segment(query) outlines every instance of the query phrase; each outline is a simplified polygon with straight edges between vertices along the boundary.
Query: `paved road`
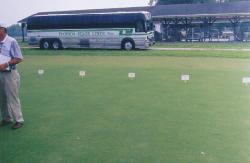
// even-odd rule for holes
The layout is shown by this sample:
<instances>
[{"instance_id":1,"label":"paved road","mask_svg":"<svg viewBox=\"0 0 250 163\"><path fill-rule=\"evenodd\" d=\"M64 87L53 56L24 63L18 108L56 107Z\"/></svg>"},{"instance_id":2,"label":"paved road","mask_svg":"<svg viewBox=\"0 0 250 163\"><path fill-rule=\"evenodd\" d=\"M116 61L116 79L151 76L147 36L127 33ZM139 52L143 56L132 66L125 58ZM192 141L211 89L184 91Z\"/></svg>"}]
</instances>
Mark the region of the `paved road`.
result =
<instances>
[{"instance_id":1,"label":"paved road","mask_svg":"<svg viewBox=\"0 0 250 163\"><path fill-rule=\"evenodd\" d=\"M250 51L250 49L245 48L241 49L228 49L212 48L159 48L155 47L157 48L148 48L152 50L168 51ZM38 47L22 47L21 48L25 49L29 49L40 48Z\"/></svg>"},{"instance_id":2,"label":"paved road","mask_svg":"<svg viewBox=\"0 0 250 163\"><path fill-rule=\"evenodd\" d=\"M36 48L35 49L40 47L34 47L24 46L26 47L21 46L22 49L32 49Z\"/></svg>"},{"instance_id":3,"label":"paved road","mask_svg":"<svg viewBox=\"0 0 250 163\"><path fill-rule=\"evenodd\" d=\"M244 49L246 48L240 49L228 49L212 48L149 48L152 50L160 50L165 51L163 50L170 51L250 51L250 49Z\"/></svg>"}]
</instances>

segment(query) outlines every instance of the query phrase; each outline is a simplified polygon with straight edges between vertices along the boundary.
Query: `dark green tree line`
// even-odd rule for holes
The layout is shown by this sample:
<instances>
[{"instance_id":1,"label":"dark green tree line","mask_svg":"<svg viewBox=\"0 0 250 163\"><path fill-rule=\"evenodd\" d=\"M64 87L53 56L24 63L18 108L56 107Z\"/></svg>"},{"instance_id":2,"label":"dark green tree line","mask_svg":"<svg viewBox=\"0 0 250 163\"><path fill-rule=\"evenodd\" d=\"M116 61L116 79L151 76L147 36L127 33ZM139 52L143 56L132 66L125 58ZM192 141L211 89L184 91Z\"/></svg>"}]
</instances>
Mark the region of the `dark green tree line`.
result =
<instances>
[{"instance_id":1,"label":"dark green tree line","mask_svg":"<svg viewBox=\"0 0 250 163\"><path fill-rule=\"evenodd\" d=\"M149 3L149 5L159 5L174 4L188 4L203 3L217 3L232 2L243 1L241 0L150 0ZM250 0L243 0L246 1L250 1Z\"/></svg>"}]
</instances>

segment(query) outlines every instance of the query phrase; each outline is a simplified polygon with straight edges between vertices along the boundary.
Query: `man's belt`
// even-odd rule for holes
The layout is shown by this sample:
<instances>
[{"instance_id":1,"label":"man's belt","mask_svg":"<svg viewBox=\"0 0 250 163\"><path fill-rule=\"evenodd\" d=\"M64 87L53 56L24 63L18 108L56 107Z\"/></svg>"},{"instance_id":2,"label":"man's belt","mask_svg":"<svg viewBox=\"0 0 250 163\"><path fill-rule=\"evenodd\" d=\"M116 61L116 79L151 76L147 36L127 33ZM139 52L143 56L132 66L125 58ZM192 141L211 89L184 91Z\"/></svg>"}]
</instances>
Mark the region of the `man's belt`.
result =
<instances>
[{"instance_id":1,"label":"man's belt","mask_svg":"<svg viewBox=\"0 0 250 163\"><path fill-rule=\"evenodd\" d=\"M0 70L0 72L5 73L11 72L11 71L16 69L16 67L13 67L9 70Z\"/></svg>"},{"instance_id":2,"label":"man's belt","mask_svg":"<svg viewBox=\"0 0 250 163\"><path fill-rule=\"evenodd\" d=\"M1 73L7 73L11 72L11 70L0 70Z\"/></svg>"}]
</instances>

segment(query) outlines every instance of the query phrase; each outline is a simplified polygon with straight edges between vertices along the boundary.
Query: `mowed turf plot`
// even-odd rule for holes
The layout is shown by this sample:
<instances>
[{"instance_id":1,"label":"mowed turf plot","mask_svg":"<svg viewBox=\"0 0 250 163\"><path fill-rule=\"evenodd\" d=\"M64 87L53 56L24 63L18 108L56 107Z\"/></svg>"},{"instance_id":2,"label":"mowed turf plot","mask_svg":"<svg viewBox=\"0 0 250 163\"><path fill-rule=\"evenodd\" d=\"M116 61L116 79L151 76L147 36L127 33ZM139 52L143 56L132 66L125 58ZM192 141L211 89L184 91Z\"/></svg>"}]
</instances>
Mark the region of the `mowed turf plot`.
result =
<instances>
[{"instance_id":1,"label":"mowed turf plot","mask_svg":"<svg viewBox=\"0 0 250 163\"><path fill-rule=\"evenodd\" d=\"M250 162L250 85L242 84L242 78L250 75L250 60L246 59L197 57L109 56L72 56L60 55L56 56L28 55L23 63L18 66L22 77L22 83L20 93L25 121L24 128L14 131L8 126L0 129L0 163L7 163L92 163L217 163L245 163ZM182 74L190 74L190 80L186 83L180 80ZM136 78L132 80L128 79L128 72L136 72ZM85 70L87 75L83 79L79 77L79 70ZM44 70L44 75L38 75L39 68Z\"/></svg>"}]
</instances>

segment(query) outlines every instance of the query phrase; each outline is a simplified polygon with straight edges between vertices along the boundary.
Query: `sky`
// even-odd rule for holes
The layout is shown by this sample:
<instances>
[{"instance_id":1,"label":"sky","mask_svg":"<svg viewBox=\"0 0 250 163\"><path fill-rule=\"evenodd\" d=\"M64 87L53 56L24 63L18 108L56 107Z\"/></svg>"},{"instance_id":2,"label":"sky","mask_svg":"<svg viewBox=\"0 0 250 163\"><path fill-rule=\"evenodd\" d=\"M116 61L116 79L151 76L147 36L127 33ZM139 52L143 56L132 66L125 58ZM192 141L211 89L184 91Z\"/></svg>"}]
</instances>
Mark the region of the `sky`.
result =
<instances>
[{"instance_id":1,"label":"sky","mask_svg":"<svg viewBox=\"0 0 250 163\"><path fill-rule=\"evenodd\" d=\"M20 20L38 12L55 11L75 10L94 9L111 8L128 7L147 6L149 1L150 0L8 0L1 3L0 16L0 22L7 24L9 26L13 24L15 24Z\"/></svg>"}]
</instances>

